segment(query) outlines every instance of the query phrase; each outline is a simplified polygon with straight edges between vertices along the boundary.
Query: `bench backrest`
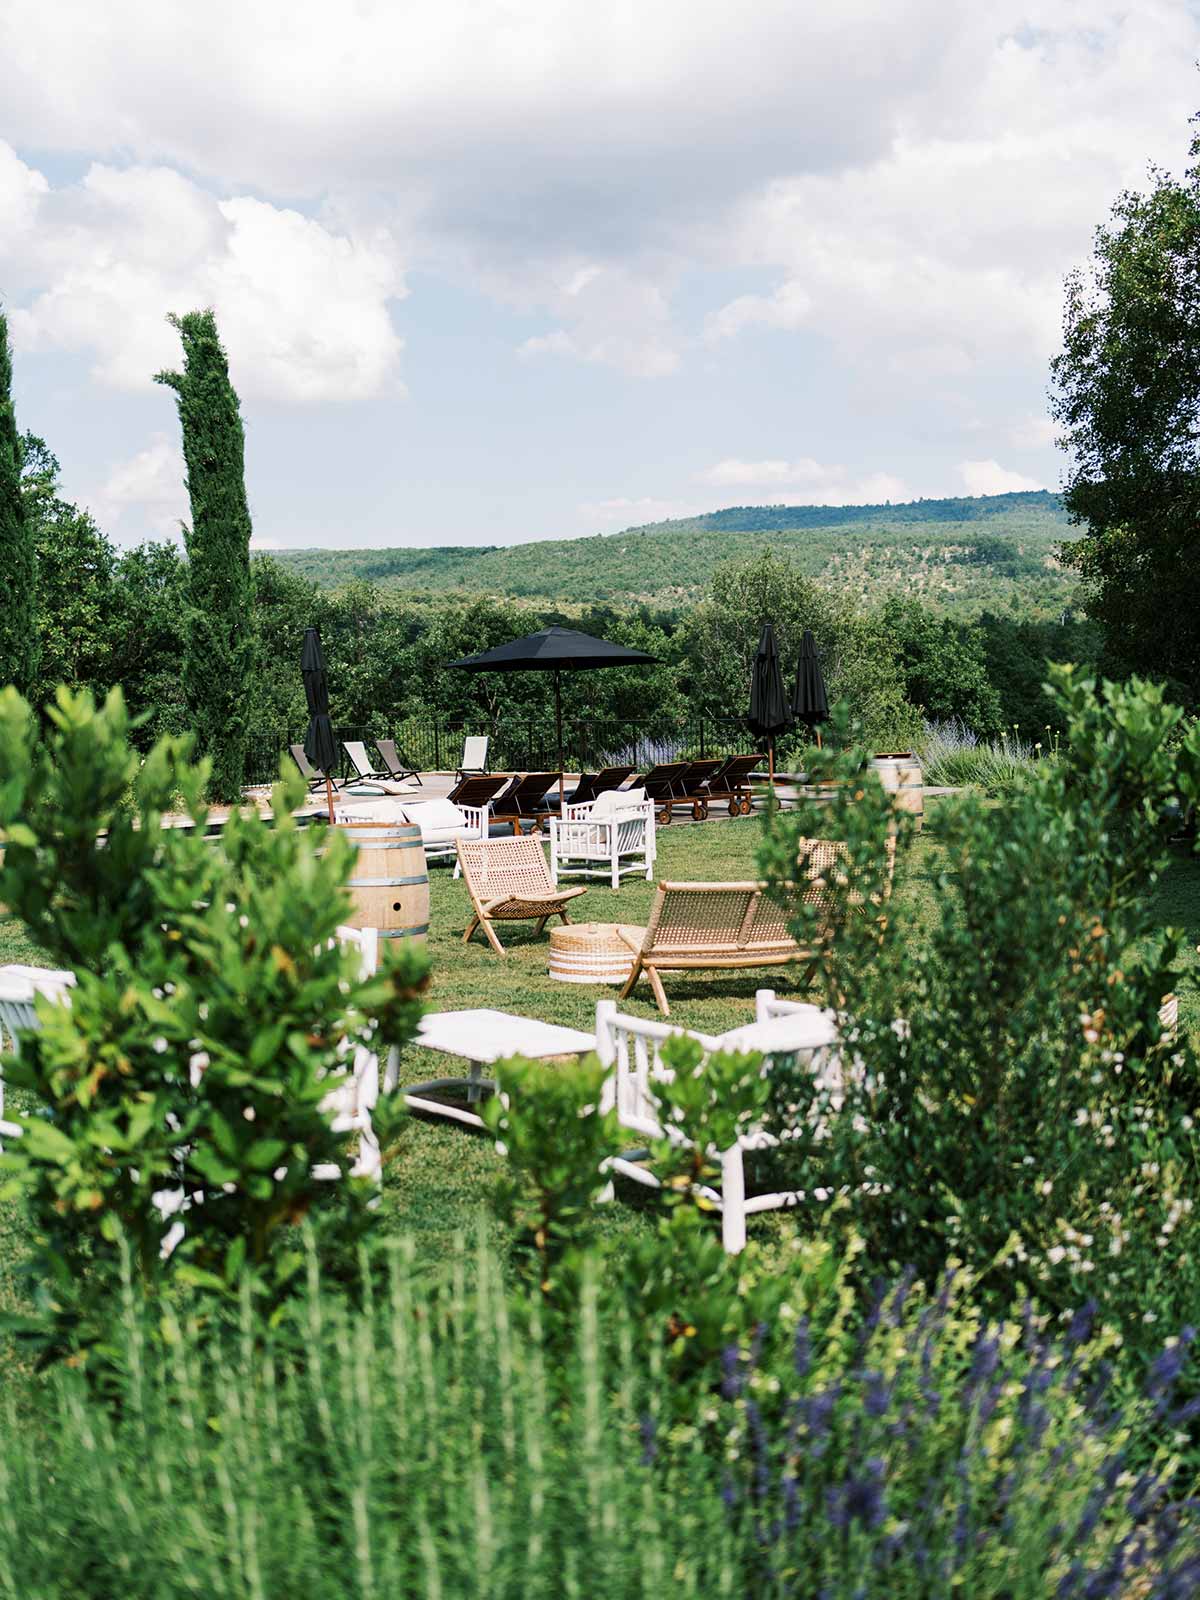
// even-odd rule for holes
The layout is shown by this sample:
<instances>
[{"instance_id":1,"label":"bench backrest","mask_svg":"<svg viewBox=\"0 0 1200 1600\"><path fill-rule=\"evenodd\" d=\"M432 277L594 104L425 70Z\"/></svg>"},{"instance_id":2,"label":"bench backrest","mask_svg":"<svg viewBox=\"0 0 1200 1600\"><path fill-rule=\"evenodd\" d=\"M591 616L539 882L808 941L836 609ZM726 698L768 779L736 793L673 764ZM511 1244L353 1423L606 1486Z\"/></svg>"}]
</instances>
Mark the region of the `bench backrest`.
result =
<instances>
[{"instance_id":1,"label":"bench backrest","mask_svg":"<svg viewBox=\"0 0 1200 1600\"><path fill-rule=\"evenodd\" d=\"M541 841L530 835L520 835L510 838L458 840L458 856L469 888L481 901L507 895L518 897L523 893L553 892L555 887Z\"/></svg>"},{"instance_id":2,"label":"bench backrest","mask_svg":"<svg viewBox=\"0 0 1200 1600\"><path fill-rule=\"evenodd\" d=\"M788 927L788 909L767 893L765 885L755 882L702 884L660 882L643 946L644 951L693 949L722 954L795 944Z\"/></svg>"}]
</instances>

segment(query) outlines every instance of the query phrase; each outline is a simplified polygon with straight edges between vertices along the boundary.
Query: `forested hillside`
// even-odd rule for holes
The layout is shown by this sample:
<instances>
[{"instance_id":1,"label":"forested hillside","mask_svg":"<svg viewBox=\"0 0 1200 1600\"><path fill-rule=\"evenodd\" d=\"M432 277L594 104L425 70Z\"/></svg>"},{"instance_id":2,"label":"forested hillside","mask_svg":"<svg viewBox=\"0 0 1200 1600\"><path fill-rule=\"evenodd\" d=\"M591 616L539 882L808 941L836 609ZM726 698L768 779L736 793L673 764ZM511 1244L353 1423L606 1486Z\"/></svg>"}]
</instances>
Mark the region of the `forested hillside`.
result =
<instances>
[{"instance_id":1,"label":"forested hillside","mask_svg":"<svg viewBox=\"0 0 1200 1600\"><path fill-rule=\"evenodd\" d=\"M616 534L509 546L293 550L280 553L281 562L328 589L362 578L401 592L480 593L581 604L635 600L670 608L696 600L722 560L752 557L769 547L787 556L802 573L837 587L846 598L873 601L895 594L917 595L939 609L966 614L1007 607L1015 600L1026 617L1060 612L1072 593L1072 576L1059 567L1053 552L1070 528L1057 496L1040 491L985 497L918 501L900 505L829 507L779 505L729 508L691 519L662 522Z\"/></svg>"}]
</instances>

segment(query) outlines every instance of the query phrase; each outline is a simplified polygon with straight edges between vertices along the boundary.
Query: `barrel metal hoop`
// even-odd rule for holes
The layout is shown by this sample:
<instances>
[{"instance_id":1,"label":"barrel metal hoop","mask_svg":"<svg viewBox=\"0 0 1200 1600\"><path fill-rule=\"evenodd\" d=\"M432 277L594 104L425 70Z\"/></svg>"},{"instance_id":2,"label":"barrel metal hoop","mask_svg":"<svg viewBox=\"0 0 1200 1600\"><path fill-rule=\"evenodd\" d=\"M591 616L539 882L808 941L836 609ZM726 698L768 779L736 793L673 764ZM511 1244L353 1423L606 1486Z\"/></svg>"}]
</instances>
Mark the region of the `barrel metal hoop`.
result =
<instances>
[{"instance_id":1,"label":"barrel metal hoop","mask_svg":"<svg viewBox=\"0 0 1200 1600\"><path fill-rule=\"evenodd\" d=\"M347 880L348 887L352 888L375 887L387 887L410 886L428 883L428 872L416 876L394 877L355 877Z\"/></svg>"},{"instance_id":2,"label":"barrel metal hoop","mask_svg":"<svg viewBox=\"0 0 1200 1600\"><path fill-rule=\"evenodd\" d=\"M400 929L377 929L379 938L400 939L426 935L429 929L429 924Z\"/></svg>"}]
</instances>

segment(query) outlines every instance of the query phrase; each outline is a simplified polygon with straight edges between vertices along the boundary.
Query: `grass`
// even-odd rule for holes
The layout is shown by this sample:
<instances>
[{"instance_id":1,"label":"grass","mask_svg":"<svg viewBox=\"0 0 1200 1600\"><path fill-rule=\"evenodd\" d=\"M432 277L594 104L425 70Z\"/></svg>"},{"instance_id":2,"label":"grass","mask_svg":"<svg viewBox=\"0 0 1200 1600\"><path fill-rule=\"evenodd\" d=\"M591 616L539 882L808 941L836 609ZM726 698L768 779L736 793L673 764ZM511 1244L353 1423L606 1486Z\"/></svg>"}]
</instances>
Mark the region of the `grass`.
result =
<instances>
[{"instance_id":1,"label":"grass","mask_svg":"<svg viewBox=\"0 0 1200 1600\"><path fill-rule=\"evenodd\" d=\"M479 934L469 946L460 942L470 907L466 890L447 864L430 865L432 980L428 998L431 1009L495 1008L593 1031L596 1000L617 995L616 989L557 983L547 975L548 940L529 924L506 924L500 931L508 956L497 957ZM414 1117L385 1179L385 1207L396 1229L410 1232L435 1253L447 1248L452 1238L475 1227L489 1190L502 1165L488 1137L442 1120ZM663 879L728 880L753 878L761 824L754 818L660 828L656 876ZM675 1023L716 1034L752 1019L755 988L767 986L801 997L797 970L778 967L724 974L669 974L665 981ZM1181 853L1175 857L1159 891L1162 921L1184 927L1193 950L1200 940L1200 862ZM628 877L618 893L595 881L573 911L576 920L646 923L654 885ZM932 879L943 863L936 798L927 805L926 827L898 872L898 891L932 905ZM11 1264L20 1251L21 1221L12 1205L0 1207L0 1299L9 1297ZM0 962L38 962L39 956L14 918L0 918ZM1195 956L1180 977L1181 1026L1200 1034L1200 995ZM647 1225L636 1195L606 1209L602 1227L616 1235L631 1234ZM412 1049L402 1062L402 1082L457 1071L451 1059ZM647 984L622 1007L643 1016L658 1016ZM768 1229L789 1225L777 1215L757 1220L755 1228ZM505 1242L499 1223L486 1223L499 1249Z\"/></svg>"}]
</instances>

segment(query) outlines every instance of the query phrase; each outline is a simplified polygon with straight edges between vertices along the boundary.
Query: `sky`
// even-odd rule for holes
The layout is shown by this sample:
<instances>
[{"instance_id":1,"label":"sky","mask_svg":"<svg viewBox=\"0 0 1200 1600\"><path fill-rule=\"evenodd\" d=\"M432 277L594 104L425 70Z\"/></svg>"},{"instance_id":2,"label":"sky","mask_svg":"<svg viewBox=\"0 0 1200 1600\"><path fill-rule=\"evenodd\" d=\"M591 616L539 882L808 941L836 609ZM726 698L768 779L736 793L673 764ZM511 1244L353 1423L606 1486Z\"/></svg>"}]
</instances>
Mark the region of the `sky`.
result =
<instances>
[{"instance_id":1,"label":"sky","mask_svg":"<svg viewBox=\"0 0 1200 1600\"><path fill-rule=\"evenodd\" d=\"M842 0L822 7L793 0L349 0L5 0L0 9L0 304L10 319L19 425L43 436L62 462L64 487L119 545L174 536L188 511L173 394L152 379L181 355L167 314L214 307L245 417L248 486L257 547L499 544L604 532L733 504L846 504L1059 486L1063 465L1047 415L1048 364L1058 345L1064 276L1088 261L1093 233L1122 189L1146 187L1150 165L1182 172L1200 96L1200 9L1188 0Z\"/></svg>"}]
</instances>

